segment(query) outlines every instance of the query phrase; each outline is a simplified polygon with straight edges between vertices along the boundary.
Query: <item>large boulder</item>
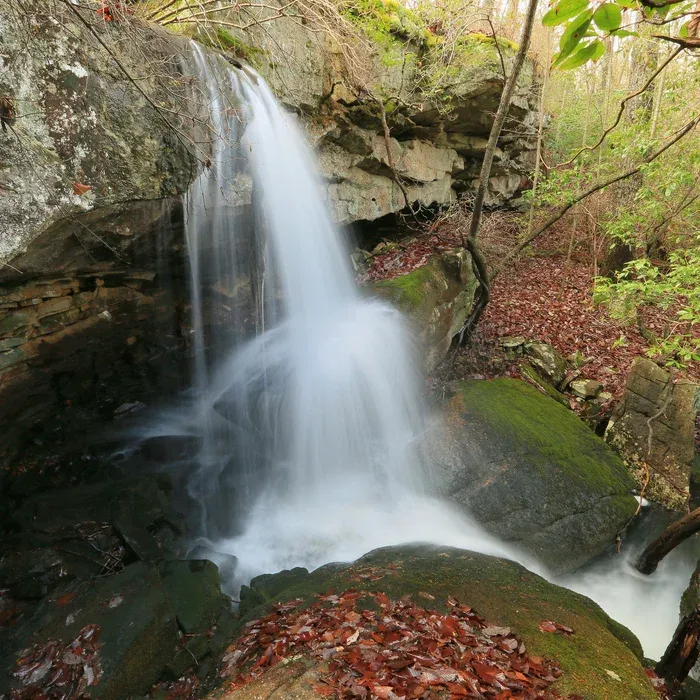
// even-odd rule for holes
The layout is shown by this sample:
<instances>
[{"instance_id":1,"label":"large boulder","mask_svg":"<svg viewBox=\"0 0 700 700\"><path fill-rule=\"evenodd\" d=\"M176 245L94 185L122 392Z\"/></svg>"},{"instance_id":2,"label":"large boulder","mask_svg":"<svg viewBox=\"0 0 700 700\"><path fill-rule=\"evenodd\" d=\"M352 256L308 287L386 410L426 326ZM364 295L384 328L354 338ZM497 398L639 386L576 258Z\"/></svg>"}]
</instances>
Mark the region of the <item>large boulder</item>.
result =
<instances>
[{"instance_id":1,"label":"large boulder","mask_svg":"<svg viewBox=\"0 0 700 700\"><path fill-rule=\"evenodd\" d=\"M445 612L447 598L451 596L471 607L492 625L508 627L522 639L530 654L552 658L559 661L563 674L554 687L564 698L571 694L591 700L652 700L656 694L643 669L641 647L631 632L607 616L599 606L587 598L552 584L511 561L459 549L413 544L375 550L350 565L330 564L310 573L298 569L262 579L260 592L256 578L251 583L252 593L267 601L255 607L242 607L243 622L256 619L270 612L275 602L301 600L303 605L317 601L316 595L332 591L339 596L350 589L384 593L390 599L406 598L418 606ZM249 699L273 694L277 700L318 697L317 684L322 670L317 663L295 657L292 664L281 663L248 686L232 692L225 686L214 697ZM550 620L575 630L571 636L540 631L540 622ZM274 585L275 576L281 576L281 586Z\"/></svg>"},{"instance_id":2,"label":"large boulder","mask_svg":"<svg viewBox=\"0 0 700 700\"><path fill-rule=\"evenodd\" d=\"M458 381L452 386L454 392L444 410L444 421L428 435L423 448L424 460L439 493L455 502L491 532L533 554L555 574L573 571L602 553L612 544L634 512L637 504L631 493L636 484L623 463L606 444L569 410L524 382L510 379Z\"/></svg>"},{"instance_id":3,"label":"large boulder","mask_svg":"<svg viewBox=\"0 0 700 700\"><path fill-rule=\"evenodd\" d=\"M209 561L166 561L159 565L137 562L128 565L119 573L92 581L74 581L46 598L26 622L0 634L0 694L11 688L50 691L62 679L58 672L62 663L67 663L71 674L88 685L91 697L107 700L119 700L147 693L161 676L176 677L192 668L202 657L219 655L223 647L220 632L230 635L232 618L229 599L221 593L217 567ZM34 667L29 668L32 658L41 659L41 678ZM50 654L52 647L62 650L57 657ZM87 633L93 646L83 645ZM74 668L80 662L84 668ZM78 658L66 655L73 652ZM21 673L26 666L29 672Z\"/></svg>"},{"instance_id":4,"label":"large boulder","mask_svg":"<svg viewBox=\"0 0 700 700\"><path fill-rule=\"evenodd\" d=\"M682 508L687 502L695 452L695 420L698 413L700 395L698 385L687 380L674 381L671 375L648 358L638 357L633 364L621 402L616 406L606 431L606 439L630 464L646 474L642 466L645 461L649 468L649 484L646 492L648 497L673 507ZM648 444L651 437L651 452Z\"/></svg>"},{"instance_id":5,"label":"large boulder","mask_svg":"<svg viewBox=\"0 0 700 700\"><path fill-rule=\"evenodd\" d=\"M55 639L62 646L77 638L82 630L89 625L96 625L95 635L99 637L100 649L92 670L97 685L90 689L92 697L116 700L146 692L157 679L177 650L179 638L175 614L167 599L156 568L151 565L136 563L125 568L120 574L99 580L93 587L85 582L53 596L40 606L33 618L8 639L3 640L0 689L5 692L10 684L21 684L23 679L10 679L9 672L17 667L16 663L22 649L45 645Z\"/></svg>"},{"instance_id":6,"label":"large boulder","mask_svg":"<svg viewBox=\"0 0 700 700\"><path fill-rule=\"evenodd\" d=\"M406 274L375 283L370 287L374 293L390 302L406 314L413 323L423 347L426 370L431 370L441 361L449 349L452 339L460 330L471 310L477 283L472 270L470 253L461 249L432 257L426 264Z\"/></svg>"},{"instance_id":7,"label":"large boulder","mask_svg":"<svg viewBox=\"0 0 700 700\"><path fill-rule=\"evenodd\" d=\"M189 151L191 144L177 132L193 114L186 104L193 94L182 78L182 70L174 56L182 53L184 41L166 33L154 33L139 45L146 53L142 56L127 32L103 22L88 22L86 17L62 4L47 10L44 3L33 0L19 12L5 2L0 9L0 34L4 37L0 97L12 104L16 121L0 132L0 184L4 193L0 204L0 261L15 259L15 267L25 272L57 270L55 256L70 246L89 264L91 255L67 238L73 236L83 240L88 251L95 247L98 259L109 259L114 253L92 233L102 228L98 220L85 220L82 228L74 218L94 210L108 211L115 222L126 210L128 217L119 233L128 238L140 232L133 230L141 215L158 218L159 208L150 201L182 193L193 176L195 161ZM38 235L51 231L44 243L44 253L17 258ZM168 92L180 99L182 118L171 116L170 126L156 103L168 108L174 104ZM160 70L142 78L143 59L158 63ZM139 76L138 84L128 76Z\"/></svg>"}]
</instances>

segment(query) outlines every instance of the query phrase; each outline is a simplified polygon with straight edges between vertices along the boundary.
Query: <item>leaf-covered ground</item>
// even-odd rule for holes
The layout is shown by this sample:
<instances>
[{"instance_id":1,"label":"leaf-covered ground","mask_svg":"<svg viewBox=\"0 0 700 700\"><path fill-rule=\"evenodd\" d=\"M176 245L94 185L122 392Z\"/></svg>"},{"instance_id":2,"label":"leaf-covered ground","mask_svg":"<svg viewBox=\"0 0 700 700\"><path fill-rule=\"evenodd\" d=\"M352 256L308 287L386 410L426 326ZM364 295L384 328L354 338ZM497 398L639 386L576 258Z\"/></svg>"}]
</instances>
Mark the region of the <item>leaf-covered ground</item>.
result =
<instances>
[{"instance_id":1,"label":"leaf-covered ground","mask_svg":"<svg viewBox=\"0 0 700 700\"><path fill-rule=\"evenodd\" d=\"M581 373L587 378L598 380L617 399L621 394L634 357L647 354L649 346L637 327L610 316L606 307L593 305L593 266L585 251L576 251L569 262L566 255L566 234L557 230L537 240L529 255L523 255L497 277L493 284L491 300L481 321L473 348L461 351L464 366L475 376L519 376L517 364L498 360L495 366L490 360L498 355L497 339L504 336L522 336L529 340L538 339L552 345L566 357L578 350L587 359ZM421 234L371 258L368 267L359 277L361 282L369 282L406 273L425 263L431 254L461 244L463 225L449 222L433 231ZM496 260L511 247L517 232L516 220L512 216L498 218L486 226L485 249L491 259ZM645 308L642 313L645 327L656 335L662 335L669 324L669 312L656 308ZM684 371L687 376L700 378L700 366L691 362Z\"/></svg>"},{"instance_id":2,"label":"leaf-covered ground","mask_svg":"<svg viewBox=\"0 0 700 700\"><path fill-rule=\"evenodd\" d=\"M261 675L269 667L300 654L308 655L319 661L322 672L315 689L320 695L331 697L387 700L431 698L438 692L455 700L465 697L529 700L537 698L553 699L561 696L549 686L562 674L555 661L529 655L524 645L508 628L489 625L469 607L451 598L447 600L448 612L444 614L416 605L409 597L393 600L383 593L368 593L350 589L341 595L327 593L306 609L298 609L300 600L276 605L275 612L262 619L247 623L240 640L228 650L221 675L231 679L231 689L243 686ZM572 630L545 620L547 631L572 634ZM426 600L435 599L429 593L424 593Z\"/></svg>"}]
</instances>

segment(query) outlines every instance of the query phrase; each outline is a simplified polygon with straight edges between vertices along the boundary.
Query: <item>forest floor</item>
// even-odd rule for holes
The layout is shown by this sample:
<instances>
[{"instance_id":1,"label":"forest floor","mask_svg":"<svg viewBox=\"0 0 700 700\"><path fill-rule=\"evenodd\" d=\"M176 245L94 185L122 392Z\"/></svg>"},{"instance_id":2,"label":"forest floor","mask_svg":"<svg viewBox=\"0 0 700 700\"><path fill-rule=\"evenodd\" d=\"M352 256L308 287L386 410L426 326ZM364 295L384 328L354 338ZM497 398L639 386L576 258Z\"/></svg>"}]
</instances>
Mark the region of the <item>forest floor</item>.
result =
<instances>
[{"instance_id":1,"label":"forest floor","mask_svg":"<svg viewBox=\"0 0 700 700\"><path fill-rule=\"evenodd\" d=\"M489 304L470 344L451 353L430 379L433 389L453 377L489 378L499 376L521 376L517 361L506 360L498 345L498 339L507 336L522 336L528 340L536 339L550 344L566 357L578 351L586 358L581 373L587 378L599 380L615 400L620 397L635 356L648 354L649 346L636 325L610 316L607 307L593 304L594 272L590 246L578 243L568 258L569 233L560 227L541 237L494 280ZM460 245L466 222L457 218L402 241L394 249L374 255L359 281L373 281L406 273L425 263L430 255ZM513 245L519 230L517 214L499 213L490 217L485 225L482 243L486 256L492 260L500 259ZM662 335L672 312L648 306L641 311L645 327L656 335ZM700 363L690 363L679 375L700 379Z\"/></svg>"}]
</instances>

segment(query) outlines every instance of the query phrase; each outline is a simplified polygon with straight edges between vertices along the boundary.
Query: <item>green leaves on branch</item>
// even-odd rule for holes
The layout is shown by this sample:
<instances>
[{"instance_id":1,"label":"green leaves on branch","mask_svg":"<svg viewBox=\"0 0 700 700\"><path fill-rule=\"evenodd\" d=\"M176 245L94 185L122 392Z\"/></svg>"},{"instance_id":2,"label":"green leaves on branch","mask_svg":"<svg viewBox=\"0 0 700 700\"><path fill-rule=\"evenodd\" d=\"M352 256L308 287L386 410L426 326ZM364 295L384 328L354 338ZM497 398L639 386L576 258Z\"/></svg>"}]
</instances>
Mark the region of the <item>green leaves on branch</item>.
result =
<instances>
[{"instance_id":1,"label":"green leaves on branch","mask_svg":"<svg viewBox=\"0 0 700 700\"><path fill-rule=\"evenodd\" d=\"M656 306L667 311L670 321L675 317L676 323L670 323L668 333L656 340L649 349L649 356L665 356L666 364L679 367L690 361L700 362L700 339L694 331L700 321L700 247L671 251L666 267L663 271L647 258L642 258L629 262L615 280L597 278L593 303L606 304L612 316L634 322L638 307Z\"/></svg>"},{"instance_id":2,"label":"green leaves on branch","mask_svg":"<svg viewBox=\"0 0 700 700\"><path fill-rule=\"evenodd\" d=\"M555 0L542 20L543 25L549 27L564 25L564 32L560 40L560 52L554 56L552 68L571 69L599 59L606 51L600 40L607 37L615 37L619 39L638 36L638 32L622 29L623 11L628 10L641 10L647 19L664 18L672 9L678 18L687 15L694 5L696 0L671 0L670 4L651 4L653 0L612 0L600 2L593 0ZM593 40L586 43L581 42L585 37ZM681 29L681 34L688 31L687 26Z\"/></svg>"},{"instance_id":3,"label":"green leaves on branch","mask_svg":"<svg viewBox=\"0 0 700 700\"><path fill-rule=\"evenodd\" d=\"M606 2L599 6L593 15L593 21L600 30L611 32L619 29L622 19L622 10L617 4L610 2Z\"/></svg>"},{"instance_id":4,"label":"green leaves on branch","mask_svg":"<svg viewBox=\"0 0 700 700\"><path fill-rule=\"evenodd\" d=\"M578 15L588 7L588 0L561 0L545 14L542 20L543 26L556 26Z\"/></svg>"},{"instance_id":5,"label":"green leaves on branch","mask_svg":"<svg viewBox=\"0 0 700 700\"><path fill-rule=\"evenodd\" d=\"M605 48L601 41L596 40L579 49L572 55L560 64L560 68L564 70L576 68L584 64L590 60L596 60L604 54Z\"/></svg>"},{"instance_id":6,"label":"green leaves on branch","mask_svg":"<svg viewBox=\"0 0 700 700\"><path fill-rule=\"evenodd\" d=\"M554 68L561 66L566 59L572 55L585 35L592 21L594 13L593 9L587 9L571 21L566 28L560 40L560 51L555 57L552 66Z\"/></svg>"}]
</instances>

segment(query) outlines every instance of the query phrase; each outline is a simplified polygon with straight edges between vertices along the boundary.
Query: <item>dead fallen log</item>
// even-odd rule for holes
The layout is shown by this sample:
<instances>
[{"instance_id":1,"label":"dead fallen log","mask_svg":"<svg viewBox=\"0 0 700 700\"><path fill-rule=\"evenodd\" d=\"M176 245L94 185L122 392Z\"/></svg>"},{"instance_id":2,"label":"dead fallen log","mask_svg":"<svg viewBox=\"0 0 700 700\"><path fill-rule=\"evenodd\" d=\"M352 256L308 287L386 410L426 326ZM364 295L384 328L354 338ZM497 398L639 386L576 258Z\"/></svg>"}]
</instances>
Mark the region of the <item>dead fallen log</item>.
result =
<instances>
[{"instance_id":1,"label":"dead fallen log","mask_svg":"<svg viewBox=\"0 0 700 700\"><path fill-rule=\"evenodd\" d=\"M648 545L637 560L636 567L642 574L650 574L655 571L660 561L671 551L689 537L700 530L700 508L697 508L679 520L673 523L653 541Z\"/></svg>"},{"instance_id":2,"label":"dead fallen log","mask_svg":"<svg viewBox=\"0 0 700 700\"><path fill-rule=\"evenodd\" d=\"M700 605L682 619L677 628L671 641L655 669L657 675L664 680L666 685L672 696L679 692L682 684L697 661L699 653L698 644L700 640Z\"/></svg>"}]
</instances>

